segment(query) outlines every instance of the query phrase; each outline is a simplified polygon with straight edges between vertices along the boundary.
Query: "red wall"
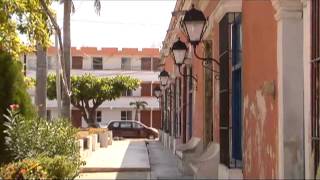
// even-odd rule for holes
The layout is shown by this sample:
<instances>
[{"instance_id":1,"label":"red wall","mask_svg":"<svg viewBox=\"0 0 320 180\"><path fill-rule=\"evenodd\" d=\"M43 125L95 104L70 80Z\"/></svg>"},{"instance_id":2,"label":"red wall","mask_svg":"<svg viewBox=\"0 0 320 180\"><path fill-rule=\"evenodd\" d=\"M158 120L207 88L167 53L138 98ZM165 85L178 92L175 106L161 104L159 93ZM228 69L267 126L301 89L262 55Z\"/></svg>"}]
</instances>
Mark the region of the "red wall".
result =
<instances>
[{"instance_id":1,"label":"red wall","mask_svg":"<svg viewBox=\"0 0 320 180\"><path fill-rule=\"evenodd\" d=\"M141 88L141 96L151 96L151 83L142 83L140 84Z\"/></svg>"},{"instance_id":2,"label":"red wall","mask_svg":"<svg viewBox=\"0 0 320 180\"><path fill-rule=\"evenodd\" d=\"M273 98L272 96L262 92L265 83L275 82L275 87L277 87L277 26L274 16L275 12L270 0L260 0L256 1L248 0L244 0L243 3L243 90L244 128L244 178L274 178L278 177L278 103L277 105L278 97Z\"/></svg>"},{"instance_id":3,"label":"red wall","mask_svg":"<svg viewBox=\"0 0 320 180\"><path fill-rule=\"evenodd\" d=\"M151 120L150 115L150 111L148 110L141 110L141 114L140 112L141 118L141 122L147 126L150 126L150 122Z\"/></svg>"}]
</instances>

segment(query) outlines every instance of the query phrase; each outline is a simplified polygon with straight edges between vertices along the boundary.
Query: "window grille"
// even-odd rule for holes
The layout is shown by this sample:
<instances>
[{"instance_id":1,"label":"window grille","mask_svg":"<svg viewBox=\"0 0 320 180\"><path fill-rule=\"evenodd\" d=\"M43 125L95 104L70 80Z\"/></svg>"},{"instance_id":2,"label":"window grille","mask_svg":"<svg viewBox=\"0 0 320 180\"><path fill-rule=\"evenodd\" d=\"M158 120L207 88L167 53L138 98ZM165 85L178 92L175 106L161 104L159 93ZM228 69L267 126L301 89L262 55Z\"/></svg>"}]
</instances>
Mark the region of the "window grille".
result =
<instances>
[{"instance_id":1,"label":"window grille","mask_svg":"<svg viewBox=\"0 0 320 180\"><path fill-rule=\"evenodd\" d=\"M319 165L320 157L320 146L319 119L320 115L319 111L320 105L319 97L320 93L320 40L320 0L312 0L311 3L311 60L311 116L311 121L312 149L312 153L314 157L314 174L316 174Z\"/></svg>"}]
</instances>

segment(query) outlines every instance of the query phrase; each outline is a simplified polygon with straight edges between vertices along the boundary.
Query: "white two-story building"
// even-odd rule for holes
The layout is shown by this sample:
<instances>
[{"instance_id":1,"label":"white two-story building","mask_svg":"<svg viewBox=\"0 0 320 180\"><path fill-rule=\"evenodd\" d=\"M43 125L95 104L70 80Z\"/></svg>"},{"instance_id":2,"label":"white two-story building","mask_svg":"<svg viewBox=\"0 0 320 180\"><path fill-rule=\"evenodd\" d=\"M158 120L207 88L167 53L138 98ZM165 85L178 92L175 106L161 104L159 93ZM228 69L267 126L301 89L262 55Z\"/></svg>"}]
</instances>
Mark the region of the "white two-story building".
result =
<instances>
[{"instance_id":1,"label":"white two-story building","mask_svg":"<svg viewBox=\"0 0 320 180\"><path fill-rule=\"evenodd\" d=\"M158 78L160 61L159 56L159 49L147 48L140 50L133 48L124 48L120 50L116 48L103 48L99 49L92 47L83 47L81 48L72 48L71 51L72 56L71 69L71 75L79 75L89 73L98 76L105 76L126 75L134 77L141 81L139 88L132 92L127 92L123 94L123 96L113 101L106 101L97 109L97 119L99 123L104 124L111 120L130 120L135 118L135 107L128 104L131 102L138 101L145 101L149 104L142 110L138 118L142 122L148 126L156 128L160 128L161 124L159 106L159 102L153 95L152 91L155 86L159 86ZM35 78L36 72L36 56L33 54L29 54L26 59L26 72L27 76ZM56 73L56 68L57 56L55 48L49 48L47 53L48 67L48 73ZM87 125L81 116L80 110L72 106L72 122L75 127L86 127ZM52 118L57 117L57 100L47 100L48 118ZM34 88L29 91L34 100L35 93Z\"/></svg>"}]
</instances>

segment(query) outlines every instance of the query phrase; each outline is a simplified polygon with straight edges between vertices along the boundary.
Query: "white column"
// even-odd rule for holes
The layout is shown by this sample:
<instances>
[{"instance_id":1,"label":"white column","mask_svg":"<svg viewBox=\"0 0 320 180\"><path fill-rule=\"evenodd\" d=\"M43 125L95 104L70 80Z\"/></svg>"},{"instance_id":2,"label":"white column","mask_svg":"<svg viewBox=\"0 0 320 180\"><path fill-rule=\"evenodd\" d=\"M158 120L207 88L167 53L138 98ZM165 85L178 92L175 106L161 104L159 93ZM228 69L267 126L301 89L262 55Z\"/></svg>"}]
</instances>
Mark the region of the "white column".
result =
<instances>
[{"instance_id":1,"label":"white column","mask_svg":"<svg viewBox=\"0 0 320 180\"><path fill-rule=\"evenodd\" d=\"M279 124L278 128L279 144L279 178L304 178L304 159L303 114L303 88L304 84L303 75L303 32L302 5L300 0L272 0L272 3L276 11L275 19L277 20L277 53L278 75L278 104L279 116L278 120Z\"/></svg>"},{"instance_id":2,"label":"white column","mask_svg":"<svg viewBox=\"0 0 320 180\"><path fill-rule=\"evenodd\" d=\"M310 0L302 0L303 6L303 32L304 36L303 39L303 56L304 78L304 132L304 139L305 145L304 143L305 151L305 178L308 179L313 179L313 162L311 158L311 105L311 100L310 102L311 96L311 88L310 90L311 84L310 73L311 67L310 60L311 54L310 39L311 11L311 4Z\"/></svg>"}]
</instances>

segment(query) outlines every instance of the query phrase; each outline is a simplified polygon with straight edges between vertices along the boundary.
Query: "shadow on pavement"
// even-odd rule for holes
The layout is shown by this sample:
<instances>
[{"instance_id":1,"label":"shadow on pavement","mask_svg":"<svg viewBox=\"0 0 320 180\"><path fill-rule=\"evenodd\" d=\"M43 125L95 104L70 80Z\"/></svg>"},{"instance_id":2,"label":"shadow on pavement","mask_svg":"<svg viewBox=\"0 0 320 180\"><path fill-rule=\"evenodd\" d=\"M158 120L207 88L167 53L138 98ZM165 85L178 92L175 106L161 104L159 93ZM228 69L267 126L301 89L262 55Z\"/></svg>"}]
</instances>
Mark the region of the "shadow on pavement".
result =
<instances>
[{"instance_id":1,"label":"shadow on pavement","mask_svg":"<svg viewBox=\"0 0 320 180\"><path fill-rule=\"evenodd\" d=\"M122 164L121 165L122 169L117 173L116 178L117 179L150 179L150 166L148 152L145 142L145 139L130 139L130 141L127 149L123 158Z\"/></svg>"}]
</instances>

